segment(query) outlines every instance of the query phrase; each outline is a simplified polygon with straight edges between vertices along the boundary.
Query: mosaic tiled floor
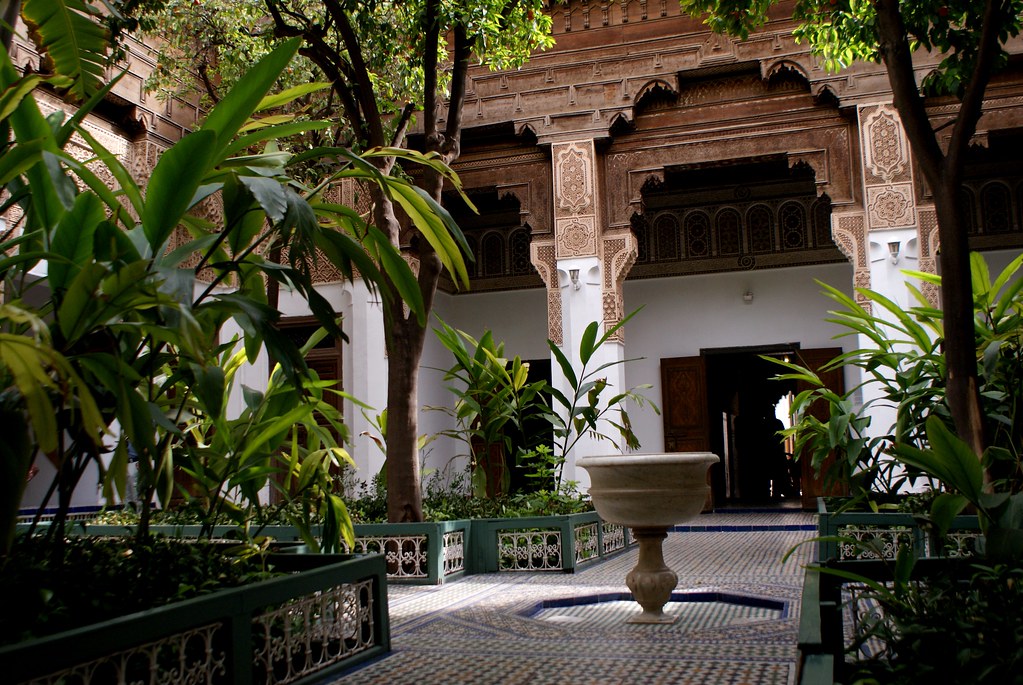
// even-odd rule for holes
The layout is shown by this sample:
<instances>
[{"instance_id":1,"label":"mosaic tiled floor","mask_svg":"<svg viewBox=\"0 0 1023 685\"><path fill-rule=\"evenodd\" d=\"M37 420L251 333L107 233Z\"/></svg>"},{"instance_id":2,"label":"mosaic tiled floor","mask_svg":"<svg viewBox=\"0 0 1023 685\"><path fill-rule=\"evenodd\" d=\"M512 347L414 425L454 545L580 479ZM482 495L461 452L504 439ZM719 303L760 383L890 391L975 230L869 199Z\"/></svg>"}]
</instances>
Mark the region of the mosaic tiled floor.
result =
<instances>
[{"instance_id":1,"label":"mosaic tiled floor","mask_svg":"<svg viewBox=\"0 0 1023 685\"><path fill-rule=\"evenodd\" d=\"M389 596L393 653L331 682L341 685L560 685L564 684L625 685L791 685L795 681L797 624L803 569L814 553L813 544L804 545L783 565L784 553L813 535L813 515L790 511L767 513L729 513L702 515L685 531L670 533L664 545L666 563L680 575L677 594L665 609L681 619L671 626L644 626L624 624L638 609L631 601L615 601L617 595L628 595L623 578L636 562L636 548L573 574L495 574L469 577L443 586L391 586ZM601 596L602 603L578 603L583 599Z\"/></svg>"}]
</instances>

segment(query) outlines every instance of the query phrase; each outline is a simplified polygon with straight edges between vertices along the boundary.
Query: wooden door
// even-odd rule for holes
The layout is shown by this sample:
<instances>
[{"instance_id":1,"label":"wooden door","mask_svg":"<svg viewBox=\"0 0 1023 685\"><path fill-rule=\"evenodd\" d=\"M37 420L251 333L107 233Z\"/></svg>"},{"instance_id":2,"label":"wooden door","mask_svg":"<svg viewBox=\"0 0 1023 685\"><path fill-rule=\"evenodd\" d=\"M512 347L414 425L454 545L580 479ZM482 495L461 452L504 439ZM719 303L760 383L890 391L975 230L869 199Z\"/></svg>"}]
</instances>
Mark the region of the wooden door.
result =
<instances>
[{"instance_id":1,"label":"wooden door","mask_svg":"<svg viewBox=\"0 0 1023 685\"><path fill-rule=\"evenodd\" d=\"M661 359L662 414L664 429L665 452L701 452L710 451L710 441L705 359L701 356ZM705 504L705 512L713 509L713 488ZM719 466L712 466L707 475L708 485L712 485L712 474Z\"/></svg>"},{"instance_id":2,"label":"wooden door","mask_svg":"<svg viewBox=\"0 0 1023 685\"><path fill-rule=\"evenodd\" d=\"M830 371L820 374L819 368L843 352L841 348L816 348L797 351L797 362L819 373L822 380L829 389L840 394L844 392L844 377L841 369ZM804 509L817 510L816 498L825 494L846 494L847 488L841 485L826 491L824 477L816 474L808 455L807 458L800 458L801 468L801 477L802 505ZM823 401L819 401L810 407L810 413L823 422L828 420L829 408ZM834 455L828 457L822 469L822 475L834 460ZM809 386L801 381L796 388L796 393L806 390Z\"/></svg>"}]
</instances>

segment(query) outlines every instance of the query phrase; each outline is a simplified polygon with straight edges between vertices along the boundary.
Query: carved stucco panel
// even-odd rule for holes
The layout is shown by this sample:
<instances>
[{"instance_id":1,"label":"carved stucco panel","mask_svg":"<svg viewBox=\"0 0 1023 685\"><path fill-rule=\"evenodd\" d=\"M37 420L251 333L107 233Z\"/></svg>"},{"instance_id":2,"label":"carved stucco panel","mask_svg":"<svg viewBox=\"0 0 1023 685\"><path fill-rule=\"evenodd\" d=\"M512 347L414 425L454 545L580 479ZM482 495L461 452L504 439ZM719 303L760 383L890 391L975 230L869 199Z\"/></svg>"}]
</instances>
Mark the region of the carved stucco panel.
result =
<instances>
[{"instance_id":1,"label":"carved stucco panel","mask_svg":"<svg viewBox=\"0 0 1023 685\"><path fill-rule=\"evenodd\" d=\"M832 236L839 249L852 263L854 272L853 279L854 286L858 288L867 288L871 286L870 266L867 251L869 245L866 229L866 224L863 214L854 214L832 215ZM856 293L856 301L870 311L870 301Z\"/></svg>"},{"instance_id":2,"label":"carved stucco panel","mask_svg":"<svg viewBox=\"0 0 1023 685\"><path fill-rule=\"evenodd\" d=\"M887 185L872 185L866 187L869 224L871 230L916 226L916 215L912 184L908 183Z\"/></svg>"},{"instance_id":3,"label":"carved stucco panel","mask_svg":"<svg viewBox=\"0 0 1023 685\"><path fill-rule=\"evenodd\" d=\"M885 183L901 180L909 180L909 147L896 111L890 104L861 109L860 113L862 124L862 138L865 169L878 180Z\"/></svg>"},{"instance_id":4,"label":"carved stucco panel","mask_svg":"<svg viewBox=\"0 0 1023 685\"><path fill-rule=\"evenodd\" d=\"M597 255L597 239L595 222L593 217L580 217L569 219L558 219L556 223L556 233L557 257L561 259Z\"/></svg>"},{"instance_id":5,"label":"carved stucco panel","mask_svg":"<svg viewBox=\"0 0 1023 685\"><path fill-rule=\"evenodd\" d=\"M592 214L594 210L594 153L592 141L585 144L575 142L555 147L555 187L557 216Z\"/></svg>"},{"instance_id":6,"label":"carved stucco panel","mask_svg":"<svg viewBox=\"0 0 1023 685\"><path fill-rule=\"evenodd\" d=\"M562 329L562 296L558 279L557 264L554 241L549 239L534 239L530 246L530 259L546 286L547 293L548 337L551 341L560 346L563 342Z\"/></svg>"},{"instance_id":7,"label":"carved stucco panel","mask_svg":"<svg viewBox=\"0 0 1023 685\"><path fill-rule=\"evenodd\" d=\"M638 255L638 246L634 235L629 230L618 230L604 236L603 244L602 273L602 317L606 331L621 321L624 315L623 284ZM620 329L612 338L624 343L624 331Z\"/></svg>"},{"instance_id":8,"label":"carved stucco panel","mask_svg":"<svg viewBox=\"0 0 1023 685\"><path fill-rule=\"evenodd\" d=\"M919 208L918 212L919 218L919 237L918 242L919 248L918 269L930 273L937 273L936 257L939 245L938 226L937 217L933 206ZM938 306L940 293L939 287L930 283L921 283L921 291L932 305Z\"/></svg>"}]
</instances>

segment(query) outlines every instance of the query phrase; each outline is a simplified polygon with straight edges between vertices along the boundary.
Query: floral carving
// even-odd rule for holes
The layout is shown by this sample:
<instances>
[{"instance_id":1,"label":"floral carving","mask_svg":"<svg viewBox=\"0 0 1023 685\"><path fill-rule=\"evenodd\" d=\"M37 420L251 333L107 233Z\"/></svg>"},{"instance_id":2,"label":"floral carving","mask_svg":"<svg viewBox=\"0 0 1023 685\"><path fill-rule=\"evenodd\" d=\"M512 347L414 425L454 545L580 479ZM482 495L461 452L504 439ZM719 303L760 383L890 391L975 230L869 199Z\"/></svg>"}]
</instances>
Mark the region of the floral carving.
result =
<instances>
[{"instance_id":1,"label":"floral carving","mask_svg":"<svg viewBox=\"0 0 1023 685\"><path fill-rule=\"evenodd\" d=\"M592 162L590 151L574 143L561 150L558 155L557 170L556 176L558 183L558 208L578 215L590 209L593 195Z\"/></svg>"},{"instance_id":2,"label":"floral carving","mask_svg":"<svg viewBox=\"0 0 1023 685\"><path fill-rule=\"evenodd\" d=\"M908 162L908 151L899 120L894 112L883 107L867 117L865 127L867 140L865 147L866 163L872 174L885 181L891 181L905 172Z\"/></svg>"},{"instance_id":3,"label":"floral carving","mask_svg":"<svg viewBox=\"0 0 1023 685\"><path fill-rule=\"evenodd\" d=\"M891 227L912 225L914 220L913 204L910 185L906 184L905 186L896 186L874 187L868 188L869 212L871 228L882 227Z\"/></svg>"},{"instance_id":4,"label":"floral carving","mask_svg":"<svg viewBox=\"0 0 1023 685\"><path fill-rule=\"evenodd\" d=\"M575 220L568 222L559 222L558 228L557 253L558 258L589 256L595 255L596 251L595 229L592 220L583 221L579 220Z\"/></svg>"}]
</instances>

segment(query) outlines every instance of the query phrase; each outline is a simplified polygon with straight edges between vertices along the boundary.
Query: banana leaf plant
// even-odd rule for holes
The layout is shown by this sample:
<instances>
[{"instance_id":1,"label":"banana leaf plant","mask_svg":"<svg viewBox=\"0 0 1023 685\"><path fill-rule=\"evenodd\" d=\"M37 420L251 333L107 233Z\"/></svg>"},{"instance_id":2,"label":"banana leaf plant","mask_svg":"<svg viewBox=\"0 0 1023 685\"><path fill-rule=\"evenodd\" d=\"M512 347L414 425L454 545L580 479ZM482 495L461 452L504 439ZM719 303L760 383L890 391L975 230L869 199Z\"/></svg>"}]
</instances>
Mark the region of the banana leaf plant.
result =
<instances>
[{"instance_id":1,"label":"banana leaf plant","mask_svg":"<svg viewBox=\"0 0 1023 685\"><path fill-rule=\"evenodd\" d=\"M527 422L536 417L546 416L550 411L543 395L549 389L544 381L528 382L529 365L518 356L511 359L505 358L504 343L495 342L491 331L486 331L478 341L466 332L453 328L438 318L441 327L434 330L439 340L455 359L454 365L445 371L443 378L456 399L454 407L430 408L443 410L455 420L456 428L444 433L466 443L469 453L473 496L491 498L508 493L511 477L509 463L513 446L509 428L514 427L521 435L527 431Z\"/></svg>"},{"instance_id":2,"label":"banana leaf plant","mask_svg":"<svg viewBox=\"0 0 1023 685\"><path fill-rule=\"evenodd\" d=\"M175 457L189 440L188 424L196 409L214 423L227 415L226 386L220 335L229 321L243 332L246 362L266 353L280 365L276 383L286 384L297 403L312 403L323 390L309 373L300 350L275 327L280 314L268 304L266 282L278 282L303 297L328 334L342 336L333 307L312 287L312 264L326 257L349 280L357 273L386 299L401 296L421 320L425 317L414 274L385 236L348 208L323 201L321 185L310 189L294 179L296 166L319 155L338 164L337 177L353 177L401 198L410 219L443 250L445 263L456 272L464 271L458 228L434 202L345 149L291 155L276 147L277 138L318 123L287 122L259 116L302 92L267 95L298 49L298 40L290 40L259 62L209 113L201 127L166 150L143 185L79 123L113 84L97 92L66 120L59 114L44 118L30 93L43 80L37 75L19 76L5 50L0 62L0 178L6 197L0 211L18 208L0 239L0 277L5 291L0 323L0 412L12 432L3 447L2 555L9 547L26 474L37 453L50 460L58 471L49 492L57 495L57 517L50 531L61 531L75 487L89 468L99 467L108 496L124 491L130 451L137 454L142 536L154 501L168 502L173 493ZM341 458L336 442L325 449L292 450L282 465L269 464L259 476L243 483L229 476L223 498L251 497L274 467L315 477L329 531L351 530L338 497L330 492L330 464ZM292 429L280 421L249 436L264 451ZM74 133L83 138L95 157L83 164L63 150ZM223 219L211 222L197 211L203 201L220 202ZM401 153L408 161L430 165L457 182L448 168L420 154ZM92 168L101 164L116 180L118 188L108 188ZM285 264L265 258L281 246L289 248ZM60 533L53 533L56 557L60 557Z\"/></svg>"},{"instance_id":3,"label":"banana leaf plant","mask_svg":"<svg viewBox=\"0 0 1023 685\"><path fill-rule=\"evenodd\" d=\"M791 409L795 424L784 433L795 438L797 458L809 458L819 472L830 454L836 458L825 474L827 481L849 484L854 495L876 508L874 493L896 493L908 482L923 478L936 485L932 473L892 458L888 453L894 444L925 448L929 438L928 418L937 416L950 428L953 420L945 398L947 369L944 356L944 321L942 311L932 305L917 287L907 286L916 304L906 309L880 293L862 287L856 291L872 305L867 307L836 288L821 283L825 295L837 304L828 320L844 329L838 337L859 336L871 344L848 350L827 363L820 371L857 368L864 378L859 385L841 394L827 389L818 372L797 363L764 356L787 371L776 378L800 381L808 388L795 396ZM985 462L989 480L1008 492L1023 491L1023 278L1017 277L1023 261L1020 255L993 277L982 255L973 252L971 266L979 386L988 457ZM875 403L895 410L895 421L888 427L871 426L870 410ZM906 275L940 287L941 276L908 270ZM814 405L827 407L827 418L819 419L810 410ZM858 401L861 393L873 397L867 402Z\"/></svg>"},{"instance_id":4,"label":"banana leaf plant","mask_svg":"<svg viewBox=\"0 0 1023 685\"><path fill-rule=\"evenodd\" d=\"M626 363L631 360L615 360L591 369L590 364L598 350L641 310L636 309L598 337L601 323L596 321L590 322L580 339L579 350L580 369L574 369L571 361L561 348L550 339L547 344L564 375L569 394L554 387L550 388L555 411L548 413L555 437L555 488L561 490L564 463L581 438L587 435L597 440L606 440L618 450L638 450L641 444L634 431L626 408L626 401L640 408L648 404L656 413L660 413L658 406L640 392L653 386L645 384L622 390L615 389L601 373L607 369ZM614 393L608 398L604 391Z\"/></svg>"}]
</instances>

